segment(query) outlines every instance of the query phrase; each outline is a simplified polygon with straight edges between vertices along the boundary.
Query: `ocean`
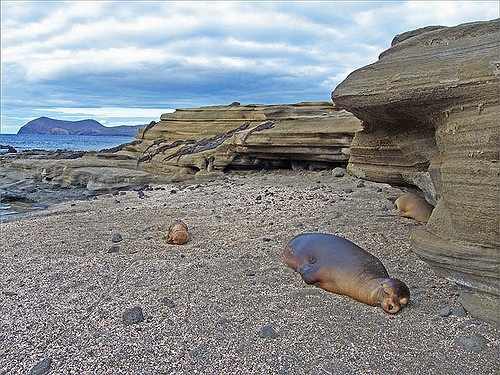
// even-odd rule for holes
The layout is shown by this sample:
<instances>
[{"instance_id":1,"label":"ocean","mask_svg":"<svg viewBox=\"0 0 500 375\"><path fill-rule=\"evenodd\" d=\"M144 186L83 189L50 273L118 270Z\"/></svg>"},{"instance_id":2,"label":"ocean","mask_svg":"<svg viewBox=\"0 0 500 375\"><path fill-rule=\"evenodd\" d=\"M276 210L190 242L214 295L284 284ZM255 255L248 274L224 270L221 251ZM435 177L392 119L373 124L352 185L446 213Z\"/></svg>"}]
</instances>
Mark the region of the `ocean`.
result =
<instances>
[{"instance_id":1,"label":"ocean","mask_svg":"<svg viewBox=\"0 0 500 375\"><path fill-rule=\"evenodd\" d=\"M97 136L75 135L53 135L31 134L0 134L0 144L6 146L12 146L19 152L32 149L53 150L64 149L74 151L98 151L110 148L133 141L135 138L132 136Z\"/></svg>"}]
</instances>

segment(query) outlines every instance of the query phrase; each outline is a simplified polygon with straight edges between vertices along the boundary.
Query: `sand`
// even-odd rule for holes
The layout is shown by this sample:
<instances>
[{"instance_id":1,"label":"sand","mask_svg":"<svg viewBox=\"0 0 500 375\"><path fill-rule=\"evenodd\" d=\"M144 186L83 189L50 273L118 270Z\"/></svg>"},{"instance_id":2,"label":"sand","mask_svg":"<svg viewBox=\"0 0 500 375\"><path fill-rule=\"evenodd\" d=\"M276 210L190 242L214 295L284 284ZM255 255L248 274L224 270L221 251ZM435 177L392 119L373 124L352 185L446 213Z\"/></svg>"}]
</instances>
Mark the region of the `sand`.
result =
<instances>
[{"instance_id":1,"label":"sand","mask_svg":"<svg viewBox=\"0 0 500 375\"><path fill-rule=\"evenodd\" d=\"M103 195L87 201L72 201L52 205L46 210L16 218L1 219L0 275L1 293L0 374L48 373L53 374L493 374L499 371L500 331L469 316L444 315L443 311L459 307L458 287L439 277L412 252L410 234L423 224L398 216L392 201L405 191L385 184L363 182L350 176L333 177L331 171L255 171L229 173L224 179L203 184L154 186L141 197L133 191L118 195ZM410 305L395 315L304 283L298 274L283 264L281 250L294 235L316 231L336 234L347 238L379 257L391 275L406 282L412 293ZM168 223L174 218L180 218L188 225L192 239L185 245L166 244ZM144 321L125 325L123 313L134 306L143 313ZM119 233L124 239L113 246L112 238Z\"/></svg>"}]
</instances>

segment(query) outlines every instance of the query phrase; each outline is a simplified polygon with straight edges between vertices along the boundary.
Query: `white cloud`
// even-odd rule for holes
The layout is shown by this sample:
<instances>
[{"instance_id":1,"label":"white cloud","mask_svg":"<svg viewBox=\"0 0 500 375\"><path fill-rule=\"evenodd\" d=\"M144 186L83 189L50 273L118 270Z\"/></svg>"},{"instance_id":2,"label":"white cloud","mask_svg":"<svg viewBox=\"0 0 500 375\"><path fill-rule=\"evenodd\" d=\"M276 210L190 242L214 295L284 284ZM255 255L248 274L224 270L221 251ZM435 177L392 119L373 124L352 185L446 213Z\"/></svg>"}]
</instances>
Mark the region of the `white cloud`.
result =
<instances>
[{"instance_id":1,"label":"white cloud","mask_svg":"<svg viewBox=\"0 0 500 375\"><path fill-rule=\"evenodd\" d=\"M53 112L59 114L70 115L74 115L82 117L92 117L113 118L117 119L122 118L139 118L160 119L161 114L174 112L175 109L167 108L129 108L113 107L91 108L55 107L57 108L36 108L35 110L42 112Z\"/></svg>"},{"instance_id":2,"label":"white cloud","mask_svg":"<svg viewBox=\"0 0 500 375\"><path fill-rule=\"evenodd\" d=\"M314 98L329 98L330 93L351 71L375 61L380 53L389 47L395 34L430 25L452 26L460 23L498 18L499 6L497 1L379 1L269 1L226 1L189 2L185 1L56 1L38 2L2 1L2 117L17 122L20 115L15 111L50 112L62 116L76 116L76 105L88 106L82 116L100 118L112 124L116 115L122 122L137 116L141 109L158 108L164 103L187 103L192 107L247 98L262 103L310 100ZM165 109L156 113L144 112L147 117L158 118ZM141 107L129 112L130 107Z\"/></svg>"}]
</instances>

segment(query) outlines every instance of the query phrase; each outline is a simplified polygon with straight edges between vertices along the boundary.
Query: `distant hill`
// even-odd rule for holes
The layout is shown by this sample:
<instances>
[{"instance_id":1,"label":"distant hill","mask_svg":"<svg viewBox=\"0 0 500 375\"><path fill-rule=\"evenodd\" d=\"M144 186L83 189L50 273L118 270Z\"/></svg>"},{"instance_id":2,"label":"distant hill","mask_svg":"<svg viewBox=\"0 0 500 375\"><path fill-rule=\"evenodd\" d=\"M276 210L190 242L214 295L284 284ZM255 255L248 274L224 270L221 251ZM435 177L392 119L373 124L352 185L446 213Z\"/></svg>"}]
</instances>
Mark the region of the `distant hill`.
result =
<instances>
[{"instance_id":1,"label":"distant hill","mask_svg":"<svg viewBox=\"0 0 500 375\"><path fill-rule=\"evenodd\" d=\"M102 135L111 136L135 136L139 128L145 125L127 126L106 127L97 121L90 119L75 121L69 121L53 119L46 117L40 117L29 122L20 128L17 134L41 134L52 135L56 134L63 135L93 135L98 136Z\"/></svg>"}]
</instances>

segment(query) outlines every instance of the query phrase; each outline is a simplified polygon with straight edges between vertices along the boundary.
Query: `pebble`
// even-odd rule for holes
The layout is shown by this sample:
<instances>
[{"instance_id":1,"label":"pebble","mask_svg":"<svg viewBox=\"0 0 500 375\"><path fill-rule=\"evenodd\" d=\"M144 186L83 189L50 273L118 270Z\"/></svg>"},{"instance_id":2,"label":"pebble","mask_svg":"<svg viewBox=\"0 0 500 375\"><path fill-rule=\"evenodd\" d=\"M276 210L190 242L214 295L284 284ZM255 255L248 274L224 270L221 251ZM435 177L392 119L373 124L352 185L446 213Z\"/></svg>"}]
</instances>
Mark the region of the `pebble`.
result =
<instances>
[{"instance_id":1,"label":"pebble","mask_svg":"<svg viewBox=\"0 0 500 375\"><path fill-rule=\"evenodd\" d=\"M120 251L120 245L116 244L113 244L109 250L108 249L108 253L115 253Z\"/></svg>"},{"instance_id":2,"label":"pebble","mask_svg":"<svg viewBox=\"0 0 500 375\"><path fill-rule=\"evenodd\" d=\"M161 301L161 303L165 305L170 308L174 308L175 306L175 302L171 299L167 297L164 297Z\"/></svg>"},{"instance_id":3,"label":"pebble","mask_svg":"<svg viewBox=\"0 0 500 375\"><path fill-rule=\"evenodd\" d=\"M487 347L488 341L486 338L481 335L466 335L458 337L455 341L455 344L462 347L467 350L475 352L479 352L483 350Z\"/></svg>"},{"instance_id":4,"label":"pebble","mask_svg":"<svg viewBox=\"0 0 500 375\"><path fill-rule=\"evenodd\" d=\"M332 170L332 176L335 177L343 177L345 174L345 169L340 167L337 167Z\"/></svg>"},{"instance_id":5,"label":"pebble","mask_svg":"<svg viewBox=\"0 0 500 375\"><path fill-rule=\"evenodd\" d=\"M221 317L217 322L217 325L225 325L229 323L229 319L225 317Z\"/></svg>"},{"instance_id":6,"label":"pebble","mask_svg":"<svg viewBox=\"0 0 500 375\"><path fill-rule=\"evenodd\" d=\"M142 308L138 306L131 308L125 310L122 317L122 320L125 325L130 325L142 322L144 319Z\"/></svg>"},{"instance_id":7,"label":"pebble","mask_svg":"<svg viewBox=\"0 0 500 375\"><path fill-rule=\"evenodd\" d=\"M30 374L31 375L40 375L47 374L50 370L51 365L52 363L52 359L50 358L46 358L39 362L31 369Z\"/></svg>"},{"instance_id":8,"label":"pebble","mask_svg":"<svg viewBox=\"0 0 500 375\"><path fill-rule=\"evenodd\" d=\"M442 317L447 317L451 315L452 311L451 307L447 306L440 310L439 315Z\"/></svg>"},{"instance_id":9,"label":"pebble","mask_svg":"<svg viewBox=\"0 0 500 375\"><path fill-rule=\"evenodd\" d=\"M113 235L112 240L113 243L117 243L122 241L123 239L122 235L119 233L117 233Z\"/></svg>"},{"instance_id":10,"label":"pebble","mask_svg":"<svg viewBox=\"0 0 500 375\"><path fill-rule=\"evenodd\" d=\"M263 338L272 339L278 337L278 333L275 331L273 327L269 325L264 325L266 326L262 326L259 332L259 337Z\"/></svg>"},{"instance_id":11,"label":"pebble","mask_svg":"<svg viewBox=\"0 0 500 375\"><path fill-rule=\"evenodd\" d=\"M462 306L459 306L452 309L451 314L458 317L463 317L467 316L467 312L466 311Z\"/></svg>"}]
</instances>

